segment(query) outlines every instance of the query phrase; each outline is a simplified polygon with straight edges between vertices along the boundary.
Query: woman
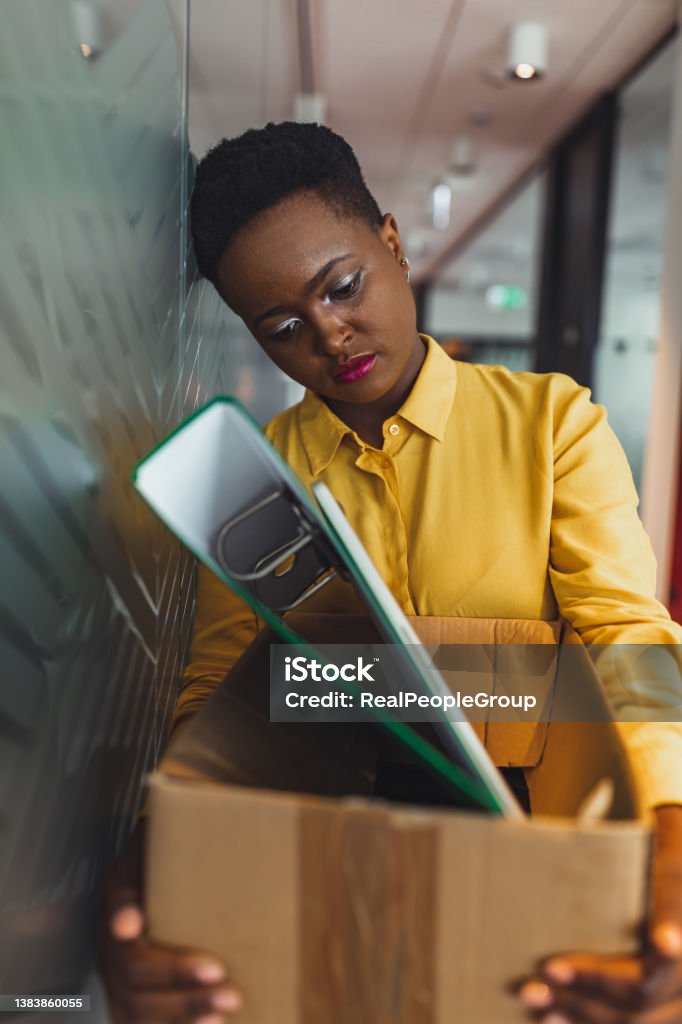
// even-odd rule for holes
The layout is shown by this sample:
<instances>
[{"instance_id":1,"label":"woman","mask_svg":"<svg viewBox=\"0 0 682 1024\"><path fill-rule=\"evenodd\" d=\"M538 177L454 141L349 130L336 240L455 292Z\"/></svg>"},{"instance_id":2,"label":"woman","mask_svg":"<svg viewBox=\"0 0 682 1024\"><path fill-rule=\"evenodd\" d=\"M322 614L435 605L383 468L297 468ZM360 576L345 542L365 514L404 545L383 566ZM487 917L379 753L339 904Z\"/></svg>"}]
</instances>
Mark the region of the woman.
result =
<instances>
[{"instance_id":1,"label":"woman","mask_svg":"<svg viewBox=\"0 0 682 1024\"><path fill-rule=\"evenodd\" d=\"M589 643L680 644L682 633L653 595L655 565L636 513L637 498L625 460L600 407L591 404L587 392L562 375L513 374L501 368L453 364L432 340L418 333L408 266L394 217L380 214L348 144L323 126L283 123L221 142L199 165L192 203L192 231L199 267L277 366L307 389L303 402L270 422L265 433L306 483L326 480L406 614L552 619L563 614ZM649 934L642 957L573 955L554 959L520 989L520 998L549 1022L682 1022L682 733L678 725L643 724L625 732L643 806L654 808L658 841L653 868L654 898ZM240 1006L239 990L224 982L219 964L155 947L146 941L134 883L119 876L109 887L102 970L121 1020L216 1020ZM257 618L206 571L201 571L188 683L176 709L175 726L192 714L258 631ZM316 606L343 611L341 592L321 590ZM632 712L633 690L611 690L613 703ZM669 695L648 702L671 703Z\"/></svg>"}]
</instances>

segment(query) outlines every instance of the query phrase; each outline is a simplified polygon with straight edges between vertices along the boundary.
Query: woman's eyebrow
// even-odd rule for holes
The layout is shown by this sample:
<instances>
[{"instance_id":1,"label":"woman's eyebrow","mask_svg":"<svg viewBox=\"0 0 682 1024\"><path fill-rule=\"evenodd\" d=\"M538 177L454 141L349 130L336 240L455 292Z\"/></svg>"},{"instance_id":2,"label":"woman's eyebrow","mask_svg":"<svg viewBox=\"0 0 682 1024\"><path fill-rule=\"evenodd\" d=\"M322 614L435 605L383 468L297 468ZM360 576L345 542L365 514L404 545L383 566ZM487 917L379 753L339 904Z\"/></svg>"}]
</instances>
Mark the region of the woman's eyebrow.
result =
<instances>
[{"instance_id":1,"label":"woman's eyebrow","mask_svg":"<svg viewBox=\"0 0 682 1024\"><path fill-rule=\"evenodd\" d=\"M309 295L326 276L333 267L340 262L349 258L353 257L354 253L346 253L346 254L336 257L327 262L307 283L304 287L304 294Z\"/></svg>"},{"instance_id":2,"label":"woman's eyebrow","mask_svg":"<svg viewBox=\"0 0 682 1024\"><path fill-rule=\"evenodd\" d=\"M304 286L303 291L304 295L309 295L320 283L334 266L339 263L354 256L354 253L347 253L331 259L319 270L315 274ZM253 324L254 328L262 321L273 315L286 312L286 307L279 305L273 307L262 313L254 319Z\"/></svg>"}]
</instances>

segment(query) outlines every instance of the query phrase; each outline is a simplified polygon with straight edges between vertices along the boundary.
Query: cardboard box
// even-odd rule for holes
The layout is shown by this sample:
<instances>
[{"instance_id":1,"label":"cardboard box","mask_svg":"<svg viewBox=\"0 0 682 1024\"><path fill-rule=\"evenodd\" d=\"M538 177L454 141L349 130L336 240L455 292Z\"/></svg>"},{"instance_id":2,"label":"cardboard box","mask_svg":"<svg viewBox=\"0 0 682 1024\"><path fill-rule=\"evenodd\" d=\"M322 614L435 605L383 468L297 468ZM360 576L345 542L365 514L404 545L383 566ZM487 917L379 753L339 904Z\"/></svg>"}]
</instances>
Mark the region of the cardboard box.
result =
<instances>
[{"instance_id":1,"label":"cardboard box","mask_svg":"<svg viewBox=\"0 0 682 1024\"><path fill-rule=\"evenodd\" d=\"M196 717L181 731L151 782L146 892L151 935L162 942L208 950L222 958L246 996L242 1019L247 1024L504 1024L529 1019L510 989L540 958L569 949L619 951L635 949L636 930L645 912L649 834L645 823L634 818L632 792L622 749L610 723L497 726L482 733L498 764L524 764L534 817L518 824L479 814L429 807L413 808L370 800L378 761L392 754L371 726L275 725L268 723L268 636L263 633ZM561 679L556 625L476 620L414 619L413 623L426 643L547 643L557 699L565 686L594 688L597 705L601 700L588 657L578 678ZM310 640L371 639L371 626L360 621L301 614L294 623ZM614 802L608 821L575 818L596 784L606 776L615 782Z\"/></svg>"}]
</instances>

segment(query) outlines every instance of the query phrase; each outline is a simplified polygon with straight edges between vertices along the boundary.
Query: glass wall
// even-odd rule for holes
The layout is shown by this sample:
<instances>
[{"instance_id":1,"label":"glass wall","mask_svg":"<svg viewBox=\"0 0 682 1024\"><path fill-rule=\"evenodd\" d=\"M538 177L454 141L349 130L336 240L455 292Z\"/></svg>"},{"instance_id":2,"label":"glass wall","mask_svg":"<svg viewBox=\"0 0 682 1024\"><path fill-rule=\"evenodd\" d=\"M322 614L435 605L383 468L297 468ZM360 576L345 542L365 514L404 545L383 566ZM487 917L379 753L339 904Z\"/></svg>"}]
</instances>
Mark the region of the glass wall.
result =
<instances>
[{"instance_id":1,"label":"glass wall","mask_svg":"<svg viewBox=\"0 0 682 1024\"><path fill-rule=\"evenodd\" d=\"M163 748L183 664L193 605L192 564L130 487L133 465L184 416L219 390L252 396L259 350L245 344L215 291L186 266L186 211L190 172L176 44L165 0L122 0L118 4L75 3L70 0L10 0L3 5L0 44L2 208L0 311L0 562L0 993L78 992L93 955L92 924L103 867L122 843L139 808L142 782ZM263 420L272 414L267 398L250 404Z\"/></svg>"},{"instance_id":2,"label":"glass wall","mask_svg":"<svg viewBox=\"0 0 682 1024\"><path fill-rule=\"evenodd\" d=\"M611 423L628 457L637 486L641 484L642 465L647 431L659 321L660 292L666 210L666 195L674 72L678 42L669 44L621 93L612 196L609 225L605 285L599 341L595 354L593 398L606 406Z\"/></svg>"},{"instance_id":3,"label":"glass wall","mask_svg":"<svg viewBox=\"0 0 682 1024\"><path fill-rule=\"evenodd\" d=\"M536 173L493 221L443 270L429 291L426 309L426 331L445 344L454 356L482 363L499 363L515 370L532 369L534 361L535 327L537 307L538 269L545 186L544 174Z\"/></svg>"}]
</instances>

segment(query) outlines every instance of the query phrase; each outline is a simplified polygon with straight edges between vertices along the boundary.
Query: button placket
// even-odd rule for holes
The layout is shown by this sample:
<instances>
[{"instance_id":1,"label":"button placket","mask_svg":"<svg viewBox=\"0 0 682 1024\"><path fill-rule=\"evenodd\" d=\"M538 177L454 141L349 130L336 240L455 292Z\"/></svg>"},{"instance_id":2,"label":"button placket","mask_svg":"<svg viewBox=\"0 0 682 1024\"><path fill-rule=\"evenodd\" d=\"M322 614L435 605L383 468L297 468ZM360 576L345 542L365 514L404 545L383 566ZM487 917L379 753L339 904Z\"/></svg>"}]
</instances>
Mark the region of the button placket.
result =
<instances>
[{"instance_id":1,"label":"button placket","mask_svg":"<svg viewBox=\"0 0 682 1024\"><path fill-rule=\"evenodd\" d=\"M389 453L365 445L356 460L357 467L379 478L382 482L385 489L385 497L382 510L384 547L391 578L390 586L405 614L414 614L414 603L410 592L407 556L407 534L399 496L396 466Z\"/></svg>"},{"instance_id":2,"label":"button placket","mask_svg":"<svg viewBox=\"0 0 682 1024\"><path fill-rule=\"evenodd\" d=\"M384 425L384 452L393 460L398 454L409 439L409 433L405 425L392 420Z\"/></svg>"}]
</instances>

